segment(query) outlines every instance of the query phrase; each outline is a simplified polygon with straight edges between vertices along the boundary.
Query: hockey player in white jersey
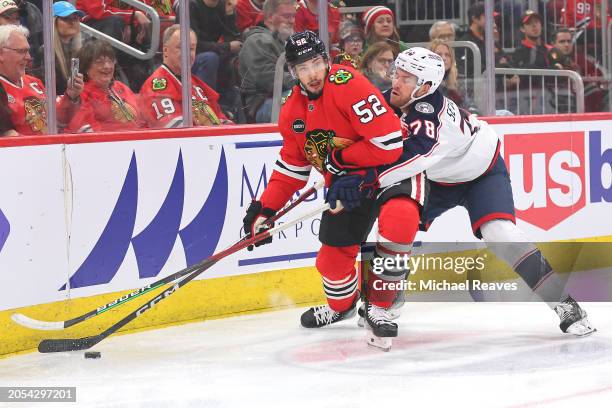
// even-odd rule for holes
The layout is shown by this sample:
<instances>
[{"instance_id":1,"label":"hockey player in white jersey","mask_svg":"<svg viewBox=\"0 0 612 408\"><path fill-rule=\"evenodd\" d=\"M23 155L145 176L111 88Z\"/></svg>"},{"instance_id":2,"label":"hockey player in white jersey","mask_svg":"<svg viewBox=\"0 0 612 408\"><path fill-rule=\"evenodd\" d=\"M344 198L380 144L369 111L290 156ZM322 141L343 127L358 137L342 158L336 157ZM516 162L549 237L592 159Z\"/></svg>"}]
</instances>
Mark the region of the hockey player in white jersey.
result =
<instances>
[{"instance_id":1,"label":"hockey player in white jersey","mask_svg":"<svg viewBox=\"0 0 612 408\"><path fill-rule=\"evenodd\" d=\"M588 320L586 314L565 290L561 281L538 249L515 224L515 214L511 184L503 158L499 154L501 144L498 136L487 123L460 109L437 89L444 77L444 63L440 56L424 48L414 47L399 54L392 68L392 89L384 93L386 99L400 117L407 136L401 161L386 169L380 175L381 185L390 185L425 171L430 182L430 191L420 220L425 231L435 219L447 210L459 205L467 209L475 236L484 240L492 251L511 266L540 298L544 300L558 315L561 321L560 327L563 332L581 336L593 333L595 329Z\"/></svg>"}]
</instances>

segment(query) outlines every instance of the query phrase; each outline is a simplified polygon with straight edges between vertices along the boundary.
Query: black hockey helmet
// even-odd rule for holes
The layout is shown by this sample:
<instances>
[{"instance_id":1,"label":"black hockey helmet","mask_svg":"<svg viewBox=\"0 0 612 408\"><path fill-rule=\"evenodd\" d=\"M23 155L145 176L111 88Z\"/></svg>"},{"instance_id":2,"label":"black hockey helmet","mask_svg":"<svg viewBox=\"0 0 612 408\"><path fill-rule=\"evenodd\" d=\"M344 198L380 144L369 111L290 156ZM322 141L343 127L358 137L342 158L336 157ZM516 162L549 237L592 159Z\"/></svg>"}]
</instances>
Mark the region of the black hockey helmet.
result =
<instances>
[{"instance_id":1,"label":"black hockey helmet","mask_svg":"<svg viewBox=\"0 0 612 408\"><path fill-rule=\"evenodd\" d=\"M291 35L288 39L285 45L285 55L287 63L292 66L314 58L319 55L328 60L329 58L324 44L314 32L308 30Z\"/></svg>"}]
</instances>

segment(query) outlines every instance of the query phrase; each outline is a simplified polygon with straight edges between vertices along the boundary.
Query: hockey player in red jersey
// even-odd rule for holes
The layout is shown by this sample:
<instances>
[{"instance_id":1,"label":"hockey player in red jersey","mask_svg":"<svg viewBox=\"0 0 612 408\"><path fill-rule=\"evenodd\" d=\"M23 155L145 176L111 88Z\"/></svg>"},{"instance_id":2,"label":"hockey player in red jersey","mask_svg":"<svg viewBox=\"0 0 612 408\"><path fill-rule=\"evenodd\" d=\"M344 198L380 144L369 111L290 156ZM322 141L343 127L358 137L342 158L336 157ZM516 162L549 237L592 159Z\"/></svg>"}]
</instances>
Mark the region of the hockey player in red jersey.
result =
<instances>
[{"instance_id":1,"label":"hockey player in red jersey","mask_svg":"<svg viewBox=\"0 0 612 408\"><path fill-rule=\"evenodd\" d=\"M143 84L140 91L140 100L141 112L151 128L168 128L181 127L183 123L182 102L182 87L180 79L181 67L180 36L180 26L176 24L168 28L164 34L163 43L163 63ZM223 113L218 103L219 96L215 91L194 75L192 75L192 102L193 122L194 126L208 126L224 124L234 124ZM190 37L191 41L191 62L195 61L195 54L197 38L192 30Z\"/></svg>"},{"instance_id":2,"label":"hockey player in red jersey","mask_svg":"<svg viewBox=\"0 0 612 408\"><path fill-rule=\"evenodd\" d=\"M327 198L333 208L338 199L345 209L335 214L327 212L322 217L319 238L322 244L316 260L316 266L322 277L327 304L311 308L302 314L301 325L308 328L321 327L353 316L359 295L359 280L355 265L361 242L365 240L372 226L375 216L379 213L379 236L375 257L393 257L398 253L408 253L417 230L420 207L423 202L425 181L421 174L392 186L378 186L376 166L394 163L402 153L402 134L399 120L384 101L379 91L360 74L351 68L338 65L329 65L329 59L323 43L313 32L306 31L290 36L285 48L287 62L293 75L298 81L283 105L279 120L279 128L283 138L283 146L267 187L259 199L251 203L244 219L245 232L255 233L260 229L265 219L276 213L307 181L312 167L324 175L329 190ZM366 319L375 336L386 338L397 336L398 327L391 320L387 309L392 303L397 291L384 289L382 282L397 281L403 278L404 271L388 269L370 278L366 289Z\"/></svg>"},{"instance_id":3,"label":"hockey player in red jersey","mask_svg":"<svg viewBox=\"0 0 612 408\"><path fill-rule=\"evenodd\" d=\"M431 186L421 220L425 230L439 215L456 206L463 206L468 211L474 234L485 241L490 249L501 259L509 264L537 295L556 311L561 320L560 327L563 332L581 336L593 333L594 329L588 320L586 314L565 290L564 286L540 251L515 224L515 214L511 184L505 164L499 153L501 143L496 133L487 123L460 109L437 89L444 77L444 63L438 55L422 47L414 47L399 54L395 61L392 77L392 89L385 92L386 99L396 110L408 135L404 142L404 151L399 162L380 173L380 183L392 183L425 171Z\"/></svg>"}]
</instances>

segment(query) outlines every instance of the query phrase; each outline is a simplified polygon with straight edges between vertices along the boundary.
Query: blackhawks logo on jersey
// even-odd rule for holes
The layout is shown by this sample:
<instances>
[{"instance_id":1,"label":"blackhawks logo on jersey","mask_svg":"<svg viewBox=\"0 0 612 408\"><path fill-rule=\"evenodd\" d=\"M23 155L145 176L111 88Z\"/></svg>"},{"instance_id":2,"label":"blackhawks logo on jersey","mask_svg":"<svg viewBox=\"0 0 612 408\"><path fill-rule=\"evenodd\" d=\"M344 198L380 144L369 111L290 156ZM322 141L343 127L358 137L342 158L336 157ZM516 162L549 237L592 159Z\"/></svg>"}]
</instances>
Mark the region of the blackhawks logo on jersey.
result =
<instances>
[{"instance_id":1,"label":"blackhawks logo on jersey","mask_svg":"<svg viewBox=\"0 0 612 408\"><path fill-rule=\"evenodd\" d=\"M37 98L33 96L29 96L24 99L25 121L30 127L33 133L47 133L47 114L46 110L45 101Z\"/></svg>"},{"instance_id":2,"label":"blackhawks logo on jersey","mask_svg":"<svg viewBox=\"0 0 612 408\"><path fill-rule=\"evenodd\" d=\"M164 78L154 78L152 81L152 90L155 91L161 91L166 89L167 87L167 80Z\"/></svg>"},{"instance_id":3,"label":"blackhawks logo on jersey","mask_svg":"<svg viewBox=\"0 0 612 408\"><path fill-rule=\"evenodd\" d=\"M334 148L342 149L352 144L352 140L335 136L334 130L316 129L311 131L307 132L304 147L304 152L307 159L315 168L321 172L323 172L323 162L325 157L330 150Z\"/></svg>"},{"instance_id":4,"label":"blackhawks logo on jersey","mask_svg":"<svg viewBox=\"0 0 612 408\"><path fill-rule=\"evenodd\" d=\"M352 73L348 71L343 69L339 69L336 73L329 76L329 81L337 85L342 85L347 83L353 78L353 74Z\"/></svg>"},{"instance_id":5,"label":"blackhawks logo on jersey","mask_svg":"<svg viewBox=\"0 0 612 408\"><path fill-rule=\"evenodd\" d=\"M221 124L221 123L218 117L208 104L204 101L194 99L192 103L193 121L196 126L208 126L217 125Z\"/></svg>"}]
</instances>

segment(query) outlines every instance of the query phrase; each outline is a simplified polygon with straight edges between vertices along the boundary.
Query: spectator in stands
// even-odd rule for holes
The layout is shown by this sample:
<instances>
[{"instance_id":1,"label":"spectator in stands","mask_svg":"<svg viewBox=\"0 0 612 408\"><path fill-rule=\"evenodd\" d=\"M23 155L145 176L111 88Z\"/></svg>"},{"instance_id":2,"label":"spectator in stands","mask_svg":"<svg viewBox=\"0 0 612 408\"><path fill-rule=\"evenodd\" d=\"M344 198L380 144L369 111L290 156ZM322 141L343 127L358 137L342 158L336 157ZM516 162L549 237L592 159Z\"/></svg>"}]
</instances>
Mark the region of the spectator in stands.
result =
<instances>
[{"instance_id":1,"label":"spectator in stands","mask_svg":"<svg viewBox=\"0 0 612 408\"><path fill-rule=\"evenodd\" d=\"M84 16L83 12L77 9L70 3L66 1L59 1L53 4L53 47L55 55L56 94L60 95L65 92L68 80L70 76L71 59L76 57L81 45L80 19ZM32 74L44 80L44 48L42 45L38 50L34 62L35 67Z\"/></svg>"},{"instance_id":2,"label":"spectator in stands","mask_svg":"<svg viewBox=\"0 0 612 408\"><path fill-rule=\"evenodd\" d=\"M17 5L13 0L0 0L0 25L7 25L11 24L15 25L19 25L20 23L19 7Z\"/></svg>"},{"instance_id":3,"label":"spectator in stands","mask_svg":"<svg viewBox=\"0 0 612 408\"><path fill-rule=\"evenodd\" d=\"M511 60L511 65L516 68L528 68L545 69L550 67L548 59L548 53L552 46L545 44L542 38L542 19L540 15L532 10L527 10L521 18L521 30L524 35L522 42L516 47Z\"/></svg>"},{"instance_id":4,"label":"spectator in stands","mask_svg":"<svg viewBox=\"0 0 612 408\"><path fill-rule=\"evenodd\" d=\"M551 67L562 70L565 69L576 71L578 72L580 69L572 57L573 47L572 41L573 37L571 30L567 28L561 28L552 34L552 47L549 52L549 60Z\"/></svg>"},{"instance_id":5,"label":"spectator in stands","mask_svg":"<svg viewBox=\"0 0 612 408\"><path fill-rule=\"evenodd\" d=\"M451 23L447 21L441 20L435 22L431 27L429 31L429 35L430 41L432 40L439 39L443 41L455 41L456 37L455 26Z\"/></svg>"},{"instance_id":6,"label":"spectator in stands","mask_svg":"<svg viewBox=\"0 0 612 408\"><path fill-rule=\"evenodd\" d=\"M481 58L481 72L484 72L486 65L485 38L485 16L484 3L480 1L471 5L468 11L469 30L458 39L461 41L469 41L474 43L479 49ZM470 52L463 51L459 54L458 58L461 62L459 66L461 73L467 76L472 76L474 71L473 64L473 58Z\"/></svg>"},{"instance_id":7,"label":"spectator in stands","mask_svg":"<svg viewBox=\"0 0 612 408\"><path fill-rule=\"evenodd\" d=\"M163 38L163 63L144 83L140 92L140 103L142 114L151 128L174 128L183 126L181 67L180 25L176 24L165 30ZM207 126L225 124L233 124L223 113L218 103L219 95L196 76L192 74L192 103L193 125L198 126ZM191 65L195 61L197 45L196 33L191 30L190 35L190 57Z\"/></svg>"},{"instance_id":8,"label":"spectator in stands","mask_svg":"<svg viewBox=\"0 0 612 408\"><path fill-rule=\"evenodd\" d=\"M295 22L295 31L298 32L309 30L318 34L319 32L318 14L319 0L299 0L297 10ZM328 22L329 44L337 44L339 41L338 33L341 19L339 10L333 5L329 3L328 6Z\"/></svg>"},{"instance_id":9,"label":"spectator in stands","mask_svg":"<svg viewBox=\"0 0 612 408\"><path fill-rule=\"evenodd\" d=\"M133 130L145 127L145 123L138 110L138 99L128 86L119 81L115 80L115 74L116 56L112 46L106 41L93 38L85 41L79 52L80 66L85 78L85 87L81 95L82 107L71 121L68 127L70 131L80 133L85 132L116 131Z\"/></svg>"},{"instance_id":10,"label":"spectator in stands","mask_svg":"<svg viewBox=\"0 0 612 408\"><path fill-rule=\"evenodd\" d=\"M443 93L446 96L455 102L459 107L467 110L473 113L476 113L476 106L469 100L465 91L459 82L454 50L447 42L441 39L434 39L429 44L429 49L435 53L441 56L444 61L445 67L445 72L444 79L439 88Z\"/></svg>"},{"instance_id":11,"label":"spectator in stands","mask_svg":"<svg viewBox=\"0 0 612 408\"><path fill-rule=\"evenodd\" d=\"M264 0L238 0L236 11L236 21L237 27L240 32L243 32L252 27L259 24L263 21L263 6Z\"/></svg>"},{"instance_id":12,"label":"spectator in stands","mask_svg":"<svg viewBox=\"0 0 612 408\"><path fill-rule=\"evenodd\" d=\"M136 43L143 44L147 40L147 36L150 32L151 23L148 17L141 11L126 7L122 8L113 6L107 0L77 0L76 5L78 9L83 11L86 15L82 22L120 41L130 43L131 35L131 26L134 25L137 31L136 39Z\"/></svg>"},{"instance_id":13,"label":"spectator in stands","mask_svg":"<svg viewBox=\"0 0 612 408\"><path fill-rule=\"evenodd\" d=\"M340 34L340 42L339 44L341 51L338 55L334 57L334 63L345 65L358 69L361 63L362 56L361 56L365 42L361 28L349 20L345 20L341 25Z\"/></svg>"},{"instance_id":14,"label":"spectator in stands","mask_svg":"<svg viewBox=\"0 0 612 408\"><path fill-rule=\"evenodd\" d=\"M36 5L29 1L23 0L13 0L19 8L20 24L28 28L30 35L28 39L31 47L33 50L37 50L43 43L43 16L41 10Z\"/></svg>"},{"instance_id":15,"label":"spectator in stands","mask_svg":"<svg viewBox=\"0 0 612 408\"><path fill-rule=\"evenodd\" d=\"M366 10L362 15L362 23L366 38L366 49L372 44L381 41L387 41L393 48L393 52L396 56L400 52L406 50L407 46L401 41L395 23L395 16L391 9L383 6L375 6Z\"/></svg>"},{"instance_id":16,"label":"spectator in stands","mask_svg":"<svg viewBox=\"0 0 612 408\"><path fill-rule=\"evenodd\" d=\"M383 91L391 88L391 81L388 75L389 68L395 59L394 49L391 44L385 41L380 41L369 46L364 55L361 63L360 70L370 81L375 86L380 90Z\"/></svg>"},{"instance_id":17,"label":"spectator in stands","mask_svg":"<svg viewBox=\"0 0 612 408\"><path fill-rule=\"evenodd\" d=\"M563 70L571 70L577 72L583 77L585 104L585 111L590 112L594 112L601 111L606 109L607 92L607 84L603 72L599 71L595 60L589 56L585 59L583 53L578 53L579 64L575 59L574 54L573 34L571 30L567 28L562 28L553 33L552 38L552 44L553 48L549 51L548 58L552 68ZM557 107L559 112L570 112L569 97L561 98L564 90L568 92L567 80L557 80L555 84L556 88L555 91ZM595 76L585 75L585 72L595 72L599 72L599 75ZM572 99L572 106L576 108L576 102ZM572 90L572 97L575 90ZM567 106L563 106L565 101Z\"/></svg>"},{"instance_id":18,"label":"spectator in stands","mask_svg":"<svg viewBox=\"0 0 612 408\"><path fill-rule=\"evenodd\" d=\"M30 135L43 134L47 132L47 116L45 102L46 98L44 84L38 79L25 73L26 68L31 62L29 42L27 38L29 33L26 27L10 24L0 26L0 86L3 90L0 94L6 94L6 101L10 115L10 124L4 123L7 118L3 118L3 135ZM58 122L62 124L67 123L79 107L80 95L83 89L83 83L82 76L78 76L68 87L65 95L59 98L56 105ZM4 117L8 112L4 106Z\"/></svg>"},{"instance_id":19,"label":"spectator in stands","mask_svg":"<svg viewBox=\"0 0 612 408\"><path fill-rule=\"evenodd\" d=\"M271 119L273 88L275 77L275 68L278 58L284 51L284 46L287 39L293 32L296 12L296 0L266 0L264 4L264 18L263 22L247 31L245 35L245 45L239 54L240 64L240 73L242 78L241 93L245 102L245 106L249 120L259 123L269 123ZM296 81L288 72L284 71L282 80L284 92L290 90Z\"/></svg>"},{"instance_id":20,"label":"spectator in stands","mask_svg":"<svg viewBox=\"0 0 612 408\"><path fill-rule=\"evenodd\" d=\"M226 84L218 84L223 80L231 80L226 77L218 77L228 73L228 67L232 65L232 60L239 52L242 46L240 39L240 34L236 26L235 14L228 15L225 0L190 0L190 25L197 37L197 50L195 62L192 68L193 73L215 90L220 91ZM179 14L177 11L177 19Z\"/></svg>"}]
</instances>

